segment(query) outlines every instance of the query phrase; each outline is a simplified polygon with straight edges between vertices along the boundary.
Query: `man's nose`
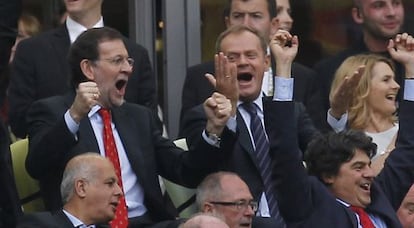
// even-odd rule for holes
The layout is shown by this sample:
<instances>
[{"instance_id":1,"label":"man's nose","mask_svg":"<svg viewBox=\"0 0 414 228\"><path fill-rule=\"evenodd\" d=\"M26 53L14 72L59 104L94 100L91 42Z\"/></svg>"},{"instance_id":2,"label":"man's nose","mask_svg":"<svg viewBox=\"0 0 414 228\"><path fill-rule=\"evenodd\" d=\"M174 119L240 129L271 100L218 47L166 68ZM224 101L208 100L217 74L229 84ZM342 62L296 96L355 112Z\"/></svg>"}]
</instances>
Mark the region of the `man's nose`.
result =
<instances>
[{"instance_id":1,"label":"man's nose","mask_svg":"<svg viewBox=\"0 0 414 228\"><path fill-rule=\"evenodd\" d=\"M245 14L243 20L243 25L250 27L251 27L251 19L249 15L247 14Z\"/></svg>"}]
</instances>

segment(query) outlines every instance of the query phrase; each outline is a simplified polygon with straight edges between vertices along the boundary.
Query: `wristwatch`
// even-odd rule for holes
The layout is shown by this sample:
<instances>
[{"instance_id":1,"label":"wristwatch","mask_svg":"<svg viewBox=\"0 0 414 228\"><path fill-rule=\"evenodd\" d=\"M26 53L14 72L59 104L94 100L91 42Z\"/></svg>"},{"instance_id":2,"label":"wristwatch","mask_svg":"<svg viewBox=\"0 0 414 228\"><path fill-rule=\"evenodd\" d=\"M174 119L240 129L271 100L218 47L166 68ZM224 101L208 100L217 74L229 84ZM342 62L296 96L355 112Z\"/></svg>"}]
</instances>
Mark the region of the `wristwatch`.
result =
<instances>
[{"instance_id":1,"label":"wristwatch","mask_svg":"<svg viewBox=\"0 0 414 228\"><path fill-rule=\"evenodd\" d=\"M221 138L221 137L214 133L209 133L211 132L206 131L207 137L213 142L215 146L219 147L220 146Z\"/></svg>"}]
</instances>

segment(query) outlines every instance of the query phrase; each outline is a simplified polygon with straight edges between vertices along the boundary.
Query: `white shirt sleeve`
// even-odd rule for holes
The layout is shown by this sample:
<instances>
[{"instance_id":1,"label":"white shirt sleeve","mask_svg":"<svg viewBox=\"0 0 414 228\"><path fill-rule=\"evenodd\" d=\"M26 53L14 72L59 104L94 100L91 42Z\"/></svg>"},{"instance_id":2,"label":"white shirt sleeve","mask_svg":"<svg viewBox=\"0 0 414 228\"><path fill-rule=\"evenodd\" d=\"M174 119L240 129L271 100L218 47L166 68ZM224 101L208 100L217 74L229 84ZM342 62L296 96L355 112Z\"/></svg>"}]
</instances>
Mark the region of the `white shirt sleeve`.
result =
<instances>
[{"instance_id":1,"label":"white shirt sleeve","mask_svg":"<svg viewBox=\"0 0 414 228\"><path fill-rule=\"evenodd\" d=\"M287 78L276 76L275 79L275 84L273 100L276 101L292 101L293 99L293 91L294 79L292 78Z\"/></svg>"}]
</instances>

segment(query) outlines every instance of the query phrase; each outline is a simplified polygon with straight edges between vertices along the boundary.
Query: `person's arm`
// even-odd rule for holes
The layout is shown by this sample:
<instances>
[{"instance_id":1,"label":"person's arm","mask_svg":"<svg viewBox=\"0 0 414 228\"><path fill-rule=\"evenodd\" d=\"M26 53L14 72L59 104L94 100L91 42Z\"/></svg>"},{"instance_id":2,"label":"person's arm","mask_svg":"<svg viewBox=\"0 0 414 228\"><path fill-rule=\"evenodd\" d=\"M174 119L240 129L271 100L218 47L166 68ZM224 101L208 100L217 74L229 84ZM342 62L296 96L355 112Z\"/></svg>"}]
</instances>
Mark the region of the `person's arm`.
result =
<instances>
[{"instance_id":1,"label":"person's arm","mask_svg":"<svg viewBox=\"0 0 414 228\"><path fill-rule=\"evenodd\" d=\"M396 147L390 154L385 162L384 167L376 179L376 180L381 186L388 199L396 211L398 209L406 193L414 181L414 173L411 171L414 164L414 130L413 128L414 124L413 120L414 108L414 60L412 57L414 54L414 41L413 37L405 33L403 34L398 34L395 39L389 41L388 50L393 59L401 63L405 66L406 79L403 86L404 94L404 99L399 104L399 129L396 142Z\"/></svg>"}]
</instances>

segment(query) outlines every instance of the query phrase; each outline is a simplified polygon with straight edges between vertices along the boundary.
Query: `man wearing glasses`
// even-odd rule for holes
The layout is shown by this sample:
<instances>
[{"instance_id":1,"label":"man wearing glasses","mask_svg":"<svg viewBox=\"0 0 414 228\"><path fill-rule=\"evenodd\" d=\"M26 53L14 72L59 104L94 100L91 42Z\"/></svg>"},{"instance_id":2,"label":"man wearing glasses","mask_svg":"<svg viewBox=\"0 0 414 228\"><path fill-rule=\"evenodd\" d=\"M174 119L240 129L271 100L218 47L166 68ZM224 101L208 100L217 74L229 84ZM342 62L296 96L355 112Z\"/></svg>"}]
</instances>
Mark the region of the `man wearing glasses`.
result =
<instances>
[{"instance_id":1,"label":"man wearing glasses","mask_svg":"<svg viewBox=\"0 0 414 228\"><path fill-rule=\"evenodd\" d=\"M174 145L172 141L162 137L150 109L143 106L124 101L126 88L132 73L133 60L130 58L120 33L112 28L91 28L79 36L69 50L69 64L71 68L73 90L64 96L57 96L37 101L31 107L28 114L30 148L26 162L27 169L31 176L39 180L43 197L49 210L59 209L61 205L59 186L65 164L74 156L91 151L95 151L111 160L115 168L119 185L123 191L125 197L121 197L119 203L112 203L117 215L111 223L111 227L146 227L157 223L157 228L166 227L177 227L182 221L176 219L178 214L167 194L162 191L159 182L158 175L162 176L178 184L195 188L204 177L217 168L219 161L225 161L231 151L228 144L231 132L225 131L225 125L230 117L231 107L230 101L217 92L205 102L205 110L209 115L206 131L222 139L218 144L208 143L206 133L203 133L203 140L190 151L184 151Z\"/></svg>"},{"instance_id":2,"label":"man wearing glasses","mask_svg":"<svg viewBox=\"0 0 414 228\"><path fill-rule=\"evenodd\" d=\"M258 202L253 200L253 197L247 185L236 173L220 171L207 176L197 188L196 201L199 210L205 213L210 214L223 219L230 228L246 227L251 228L258 227L262 228L271 227L278 227L276 222L276 220L270 218L256 217L255 214L258 208Z\"/></svg>"}]
</instances>

